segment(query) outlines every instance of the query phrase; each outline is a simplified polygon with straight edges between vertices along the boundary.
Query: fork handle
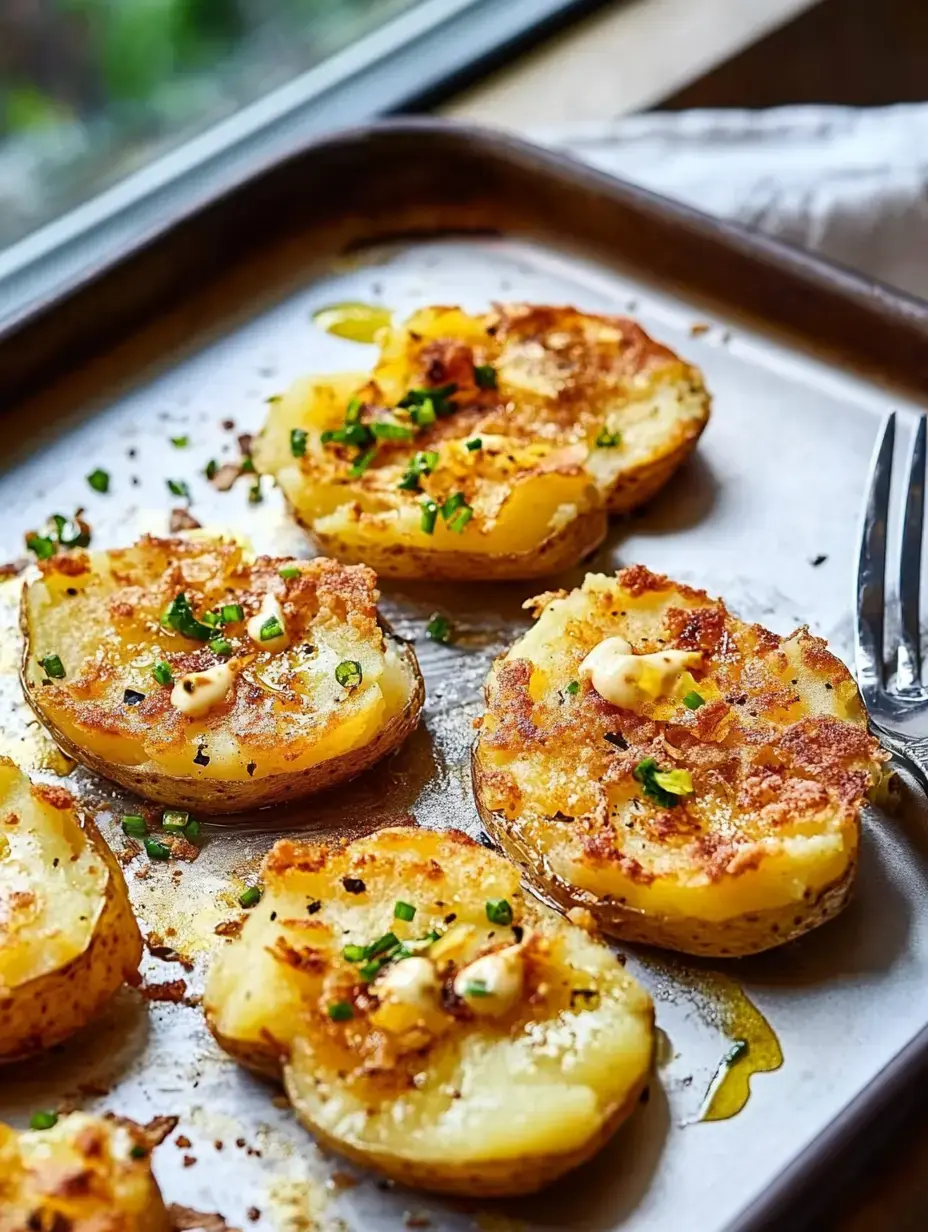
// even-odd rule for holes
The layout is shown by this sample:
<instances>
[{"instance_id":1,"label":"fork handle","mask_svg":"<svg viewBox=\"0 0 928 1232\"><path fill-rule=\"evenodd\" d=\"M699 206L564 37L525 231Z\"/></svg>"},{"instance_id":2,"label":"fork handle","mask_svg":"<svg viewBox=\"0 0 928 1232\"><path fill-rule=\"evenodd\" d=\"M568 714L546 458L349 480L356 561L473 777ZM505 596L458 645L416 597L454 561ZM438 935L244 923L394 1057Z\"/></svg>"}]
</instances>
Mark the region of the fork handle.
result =
<instances>
[{"instance_id":1,"label":"fork handle","mask_svg":"<svg viewBox=\"0 0 928 1232\"><path fill-rule=\"evenodd\" d=\"M928 738L918 738L906 739L895 736L875 726L874 733L884 747L909 768L918 780L923 789L928 793Z\"/></svg>"}]
</instances>

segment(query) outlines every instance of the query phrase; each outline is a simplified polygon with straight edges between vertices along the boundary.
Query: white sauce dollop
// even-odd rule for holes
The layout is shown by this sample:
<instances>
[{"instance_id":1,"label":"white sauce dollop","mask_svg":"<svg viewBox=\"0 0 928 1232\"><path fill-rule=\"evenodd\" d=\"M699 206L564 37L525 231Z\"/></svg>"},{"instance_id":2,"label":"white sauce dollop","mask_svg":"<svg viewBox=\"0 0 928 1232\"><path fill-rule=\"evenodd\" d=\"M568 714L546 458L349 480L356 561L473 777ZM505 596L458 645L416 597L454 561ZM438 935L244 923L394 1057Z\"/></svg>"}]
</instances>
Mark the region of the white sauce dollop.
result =
<instances>
[{"instance_id":1,"label":"white sauce dollop","mask_svg":"<svg viewBox=\"0 0 928 1232\"><path fill-rule=\"evenodd\" d=\"M617 636L608 638L598 644L585 658L579 667L579 675L590 679L594 689L604 698L616 706L631 709L642 700L651 700L670 694L684 671L702 663L702 653L672 649L646 654L635 654L630 644L623 638Z\"/></svg>"},{"instance_id":2,"label":"white sauce dollop","mask_svg":"<svg viewBox=\"0 0 928 1232\"><path fill-rule=\"evenodd\" d=\"M200 717L224 700L234 683L235 674L229 664L221 663L207 670L190 673L178 679L173 686L170 698L171 704L182 713L193 718Z\"/></svg>"},{"instance_id":3,"label":"white sauce dollop","mask_svg":"<svg viewBox=\"0 0 928 1232\"><path fill-rule=\"evenodd\" d=\"M249 637L261 649L273 651L285 648L289 642L284 616L280 603L273 594L267 593L264 598L259 612L248 620L246 628ZM266 639L261 639L261 630L269 619L276 619L282 631L280 635Z\"/></svg>"},{"instance_id":4,"label":"white sauce dollop","mask_svg":"<svg viewBox=\"0 0 928 1232\"><path fill-rule=\"evenodd\" d=\"M524 962L521 945L516 944L478 958L460 970L455 977L453 987L455 992L475 1014L483 1016L497 1016L506 1013L522 996L524 984Z\"/></svg>"}]
</instances>

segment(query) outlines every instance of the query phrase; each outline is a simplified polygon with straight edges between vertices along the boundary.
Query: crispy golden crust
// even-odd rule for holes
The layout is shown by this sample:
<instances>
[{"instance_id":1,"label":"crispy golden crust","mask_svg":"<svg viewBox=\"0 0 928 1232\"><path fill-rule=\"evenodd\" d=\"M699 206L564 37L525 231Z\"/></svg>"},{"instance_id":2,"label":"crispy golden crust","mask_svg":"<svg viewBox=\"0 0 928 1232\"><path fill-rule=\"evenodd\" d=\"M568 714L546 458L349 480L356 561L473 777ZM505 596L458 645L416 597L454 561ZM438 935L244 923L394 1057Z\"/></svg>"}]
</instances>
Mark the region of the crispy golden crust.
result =
<instances>
[{"instance_id":1,"label":"crispy golden crust","mask_svg":"<svg viewBox=\"0 0 928 1232\"><path fill-rule=\"evenodd\" d=\"M128 1121L76 1113L61 1117L51 1129L19 1133L0 1123L0 1232L169 1232L170 1221L151 1171L149 1155L152 1145L144 1130Z\"/></svg>"},{"instance_id":2,"label":"crispy golden crust","mask_svg":"<svg viewBox=\"0 0 928 1232\"><path fill-rule=\"evenodd\" d=\"M734 619L721 601L636 566L611 579L590 576L580 591L540 597L541 623L495 665L488 682L488 708L473 756L475 793L485 826L546 896L563 906L588 906L604 929L623 937L699 954L743 954L777 945L819 924L842 908L853 884L861 803L878 776L884 756L869 732L851 675L821 641L802 629L787 639ZM582 659L603 637L624 636L639 654L671 648L702 652L703 659L673 695L642 702L632 711L609 704L577 671ZM647 757L664 769L686 769L695 790L666 808L645 793L632 772ZM681 699L694 691L701 703L691 711Z\"/></svg>"},{"instance_id":3,"label":"crispy golden crust","mask_svg":"<svg viewBox=\"0 0 928 1232\"><path fill-rule=\"evenodd\" d=\"M340 849L281 839L263 863L265 893L240 934L213 963L205 996L207 1020L219 1043L238 1060L266 1076L282 1078L299 1116L322 1144L395 1179L439 1192L499 1195L531 1192L589 1158L632 1110L649 1075L653 1049L653 1008L649 998L604 945L521 893L515 868L459 832L388 829ZM417 964L425 957L436 982L430 1000L396 1004L385 994L380 972L365 976L361 957L350 952L379 938L408 945ZM521 974L516 1000L478 1015L458 993L458 976L475 962L516 946ZM502 924L489 918L490 900L507 904L512 916ZM383 979L402 972L405 956L388 956ZM395 915L397 898L415 908L412 922ZM330 1014L333 1003L347 1013Z\"/></svg>"},{"instance_id":4,"label":"crispy golden crust","mask_svg":"<svg viewBox=\"0 0 928 1232\"><path fill-rule=\"evenodd\" d=\"M424 691L414 652L385 633L378 620L376 576L371 569L322 559L300 562L264 557L253 560L234 541L145 538L132 548L93 555L57 556L42 564L42 579L24 589L22 613L24 636L23 681L28 701L63 749L85 765L158 802L221 813L268 805L325 788L359 773L399 744L417 724ZM151 674L154 662L167 663L173 679L228 663L234 675L228 693L203 716L191 717L174 706L171 685L161 685ZM163 626L162 615L180 593L198 616L237 603L244 617L215 630L232 646L231 655ZM248 636L246 626L270 595L280 603L289 643L283 650L264 650ZM362 664L362 685L345 690L333 674L340 659ZM45 654L59 651L67 673L63 680L46 679L39 660ZM296 576L281 577L281 568L296 570Z\"/></svg>"},{"instance_id":5,"label":"crispy golden crust","mask_svg":"<svg viewBox=\"0 0 928 1232\"><path fill-rule=\"evenodd\" d=\"M7 880L0 859L0 1063L8 1063L49 1049L89 1022L124 982L136 982L142 944L120 867L92 821L77 810L74 799L61 788L30 784L4 761L1 769L5 789L0 807L0 852L16 866ZM80 912L67 910L72 886L80 896ZM74 953L58 965L57 953ZM56 846L60 833L64 847Z\"/></svg>"},{"instance_id":6,"label":"crispy golden crust","mask_svg":"<svg viewBox=\"0 0 928 1232\"><path fill-rule=\"evenodd\" d=\"M275 475L297 517L326 549L345 560L366 560L390 576L461 578L530 577L573 564L601 539L607 513L624 513L653 496L692 451L709 417L709 399L700 374L626 318L585 314L571 308L507 305L482 316L470 316L455 308L426 308L384 338L381 358L369 380L348 373L301 383L273 404L267 425L254 447L258 469ZM323 441L322 434L339 430L352 399L360 426L372 431L388 423L408 438L380 440L361 474L352 472L365 443ZM474 515L457 534L440 513L433 530L422 529L421 501L431 498L439 509L451 498L465 500ZM435 398L439 411L433 422L420 424L417 411L399 406L411 391L452 390ZM435 455L412 489L400 484L415 454ZM305 454L294 457L289 443L293 428L307 434Z\"/></svg>"}]
</instances>

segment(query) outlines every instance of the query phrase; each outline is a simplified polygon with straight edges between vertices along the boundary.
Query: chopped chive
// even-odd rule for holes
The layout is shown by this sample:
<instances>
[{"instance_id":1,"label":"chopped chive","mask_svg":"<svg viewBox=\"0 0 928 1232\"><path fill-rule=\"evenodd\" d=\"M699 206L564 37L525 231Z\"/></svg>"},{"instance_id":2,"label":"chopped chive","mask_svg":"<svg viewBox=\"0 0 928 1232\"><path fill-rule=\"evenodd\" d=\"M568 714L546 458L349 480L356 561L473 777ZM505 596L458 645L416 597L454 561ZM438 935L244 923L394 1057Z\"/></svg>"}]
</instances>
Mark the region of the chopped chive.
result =
<instances>
[{"instance_id":1,"label":"chopped chive","mask_svg":"<svg viewBox=\"0 0 928 1232\"><path fill-rule=\"evenodd\" d=\"M147 1149L142 1144L134 1144L131 1148L129 1152L131 1158L138 1160L147 1158L149 1153Z\"/></svg>"},{"instance_id":2,"label":"chopped chive","mask_svg":"<svg viewBox=\"0 0 928 1232\"><path fill-rule=\"evenodd\" d=\"M278 571L280 577L286 580L292 580L298 578L301 573L299 566L293 565L289 565L285 566L282 566Z\"/></svg>"},{"instance_id":3,"label":"chopped chive","mask_svg":"<svg viewBox=\"0 0 928 1232\"><path fill-rule=\"evenodd\" d=\"M162 861L169 860L171 855L170 848L164 844L150 837L146 837L143 841L144 848L150 859Z\"/></svg>"},{"instance_id":4,"label":"chopped chive","mask_svg":"<svg viewBox=\"0 0 928 1232\"><path fill-rule=\"evenodd\" d=\"M469 505L462 506L448 523L448 527L452 532L460 534L472 518L474 513L473 509Z\"/></svg>"},{"instance_id":5,"label":"chopped chive","mask_svg":"<svg viewBox=\"0 0 928 1232\"><path fill-rule=\"evenodd\" d=\"M50 1110L41 1110L32 1114L29 1121L30 1129L35 1130L46 1130L55 1126L59 1119L57 1112Z\"/></svg>"},{"instance_id":6,"label":"chopped chive","mask_svg":"<svg viewBox=\"0 0 928 1232\"><path fill-rule=\"evenodd\" d=\"M495 368L489 364L474 366L474 377L476 385L482 389L497 389L497 373Z\"/></svg>"},{"instance_id":7,"label":"chopped chive","mask_svg":"<svg viewBox=\"0 0 928 1232\"><path fill-rule=\"evenodd\" d=\"M391 932L387 932L366 948L365 957L371 959L375 958L386 953L399 945L399 939Z\"/></svg>"},{"instance_id":8,"label":"chopped chive","mask_svg":"<svg viewBox=\"0 0 928 1232\"><path fill-rule=\"evenodd\" d=\"M465 997L488 997L490 993L485 980L478 979L469 981L465 984L464 993Z\"/></svg>"},{"instance_id":9,"label":"chopped chive","mask_svg":"<svg viewBox=\"0 0 928 1232\"><path fill-rule=\"evenodd\" d=\"M350 426L359 422L363 406L361 400L355 397L348 402L345 415L345 423Z\"/></svg>"},{"instance_id":10,"label":"chopped chive","mask_svg":"<svg viewBox=\"0 0 928 1232\"><path fill-rule=\"evenodd\" d=\"M257 479L253 485L249 488L248 497L249 504L258 504L263 502L263 495L261 487L260 479Z\"/></svg>"},{"instance_id":11,"label":"chopped chive","mask_svg":"<svg viewBox=\"0 0 928 1232\"><path fill-rule=\"evenodd\" d=\"M237 900L242 908L249 909L257 905L261 900L263 893L262 887L258 885L253 885L244 890Z\"/></svg>"},{"instance_id":12,"label":"chopped chive","mask_svg":"<svg viewBox=\"0 0 928 1232\"><path fill-rule=\"evenodd\" d=\"M362 681L362 669L359 661L345 660L338 664L335 670L335 677L338 684L345 688L354 688L360 685Z\"/></svg>"},{"instance_id":13,"label":"chopped chive","mask_svg":"<svg viewBox=\"0 0 928 1232\"><path fill-rule=\"evenodd\" d=\"M426 627L426 635L429 639L442 643L447 643L451 640L452 630L451 622L446 617L439 613L434 613L430 619Z\"/></svg>"},{"instance_id":14,"label":"chopped chive","mask_svg":"<svg viewBox=\"0 0 928 1232\"><path fill-rule=\"evenodd\" d=\"M354 963L358 963L364 961L367 957L367 951L366 947L355 945L347 945L343 947L342 954L347 961Z\"/></svg>"},{"instance_id":15,"label":"chopped chive","mask_svg":"<svg viewBox=\"0 0 928 1232\"><path fill-rule=\"evenodd\" d=\"M438 507L436 503L429 498L425 498L421 503L421 507L422 511L420 521L420 527L423 532L430 535L433 534L438 514Z\"/></svg>"},{"instance_id":16,"label":"chopped chive","mask_svg":"<svg viewBox=\"0 0 928 1232\"><path fill-rule=\"evenodd\" d=\"M72 519L68 519L59 514L53 514L51 519L55 526L55 533L59 543L65 547L84 547L89 546L91 538L89 529L84 523L80 522L77 515Z\"/></svg>"},{"instance_id":17,"label":"chopped chive","mask_svg":"<svg viewBox=\"0 0 928 1232\"><path fill-rule=\"evenodd\" d=\"M604 428L599 433L596 438L595 442L596 448L611 448L618 447L621 443L622 438L620 432L610 432Z\"/></svg>"},{"instance_id":18,"label":"chopped chive","mask_svg":"<svg viewBox=\"0 0 928 1232\"><path fill-rule=\"evenodd\" d=\"M165 480L169 491L174 495L190 501L190 492L187 483L183 480L169 479Z\"/></svg>"},{"instance_id":19,"label":"chopped chive","mask_svg":"<svg viewBox=\"0 0 928 1232\"><path fill-rule=\"evenodd\" d=\"M293 457L302 457L306 455L307 439L307 432L303 429L296 427L290 431L290 450Z\"/></svg>"},{"instance_id":20,"label":"chopped chive","mask_svg":"<svg viewBox=\"0 0 928 1232\"><path fill-rule=\"evenodd\" d=\"M199 821L192 817L185 826L183 830L183 834L188 840L192 842L199 838L201 831L201 826Z\"/></svg>"},{"instance_id":21,"label":"chopped chive","mask_svg":"<svg viewBox=\"0 0 928 1232\"><path fill-rule=\"evenodd\" d=\"M373 462L377 451L376 446L372 446L360 455L355 460L349 468L348 474L350 478L358 478L363 475Z\"/></svg>"},{"instance_id":22,"label":"chopped chive","mask_svg":"<svg viewBox=\"0 0 928 1232\"><path fill-rule=\"evenodd\" d=\"M260 641L268 641L276 639L284 635L284 631L279 619L275 616L270 616L261 626L259 634Z\"/></svg>"},{"instance_id":23,"label":"chopped chive","mask_svg":"<svg viewBox=\"0 0 928 1232\"><path fill-rule=\"evenodd\" d=\"M162 815L161 824L163 829L170 833L179 833L184 831L190 820L189 813L181 810L165 810Z\"/></svg>"},{"instance_id":24,"label":"chopped chive","mask_svg":"<svg viewBox=\"0 0 928 1232\"><path fill-rule=\"evenodd\" d=\"M49 655L38 660L47 677L53 679L63 679L66 673L61 658L57 655Z\"/></svg>"},{"instance_id":25,"label":"chopped chive","mask_svg":"<svg viewBox=\"0 0 928 1232\"><path fill-rule=\"evenodd\" d=\"M511 925L513 917L512 907L507 899L491 899L486 902L485 909L488 920L492 923L504 926Z\"/></svg>"},{"instance_id":26,"label":"chopped chive","mask_svg":"<svg viewBox=\"0 0 928 1232\"><path fill-rule=\"evenodd\" d=\"M403 475L398 485L399 489L416 491L420 488L420 479L422 475L430 474L438 464L439 456L438 451L417 451Z\"/></svg>"},{"instance_id":27,"label":"chopped chive","mask_svg":"<svg viewBox=\"0 0 928 1232\"><path fill-rule=\"evenodd\" d=\"M162 625L173 629L184 636L203 642L209 641L214 634L209 624L197 620L184 593L179 593L173 600L162 616L161 621Z\"/></svg>"},{"instance_id":28,"label":"chopped chive","mask_svg":"<svg viewBox=\"0 0 928 1232\"><path fill-rule=\"evenodd\" d=\"M124 704L132 706L137 705L145 699L145 693L131 688L125 688L123 698Z\"/></svg>"},{"instance_id":29,"label":"chopped chive","mask_svg":"<svg viewBox=\"0 0 928 1232\"><path fill-rule=\"evenodd\" d=\"M204 470L204 473L207 480L212 480L215 476L219 469L218 462L214 459L210 459L207 464Z\"/></svg>"},{"instance_id":30,"label":"chopped chive","mask_svg":"<svg viewBox=\"0 0 928 1232\"><path fill-rule=\"evenodd\" d=\"M127 836L135 838L144 838L148 832L146 820L143 815L125 815L122 820L121 827L123 831Z\"/></svg>"},{"instance_id":31,"label":"chopped chive","mask_svg":"<svg viewBox=\"0 0 928 1232\"><path fill-rule=\"evenodd\" d=\"M170 440L172 445L178 448L186 448L189 444L189 436L183 435L184 436L171 437Z\"/></svg>"},{"instance_id":32,"label":"chopped chive","mask_svg":"<svg viewBox=\"0 0 928 1232\"><path fill-rule=\"evenodd\" d=\"M232 654L234 649L232 643L223 637L218 637L213 639L209 643L209 649L219 656L226 657Z\"/></svg>"},{"instance_id":33,"label":"chopped chive","mask_svg":"<svg viewBox=\"0 0 928 1232\"><path fill-rule=\"evenodd\" d=\"M397 405L401 408L411 408L411 416L415 422L414 410L428 405L434 415L447 415L453 413L456 409L455 405L449 402L450 397L457 391L457 386L454 382L443 386L430 388L410 389Z\"/></svg>"},{"instance_id":34,"label":"chopped chive","mask_svg":"<svg viewBox=\"0 0 928 1232\"><path fill-rule=\"evenodd\" d=\"M578 694L580 689L580 685L578 681L572 681L565 686L565 692L573 696Z\"/></svg>"},{"instance_id":35,"label":"chopped chive","mask_svg":"<svg viewBox=\"0 0 928 1232\"><path fill-rule=\"evenodd\" d=\"M402 441L411 440L415 434L413 430L405 426L387 421L373 422L370 427L376 440L389 440Z\"/></svg>"},{"instance_id":36,"label":"chopped chive","mask_svg":"<svg viewBox=\"0 0 928 1232\"><path fill-rule=\"evenodd\" d=\"M416 912L416 907L399 899L395 904L394 911L394 917L403 921L408 922L414 919Z\"/></svg>"},{"instance_id":37,"label":"chopped chive","mask_svg":"<svg viewBox=\"0 0 928 1232\"><path fill-rule=\"evenodd\" d=\"M447 498L441 507L441 514L444 520L448 521L457 510L466 504L466 499L463 492L458 491Z\"/></svg>"},{"instance_id":38,"label":"chopped chive","mask_svg":"<svg viewBox=\"0 0 928 1232\"><path fill-rule=\"evenodd\" d=\"M480 450L482 447L482 438L477 437L467 441L465 446L468 452L472 452Z\"/></svg>"},{"instance_id":39,"label":"chopped chive","mask_svg":"<svg viewBox=\"0 0 928 1232\"><path fill-rule=\"evenodd\" d=\"M87 476L87 481L90 487L95 491L99 493L108 493L110 484L110 476L108 472L98 467Z\"/></svg>"},{"instance_id":40,"label":"chopped chive","mask_svg":"<svg viewBox=\"0 0 928 1232\"><path fill-rule=\"evenodd\" d=\"M173 674L170 665L165 661L158 661L153 665L152 672L154 677L158 683L164 686L168 686L173 684Z\"/></svg>"},{"instance_id":41,"label":"chopped chive","mask_svg":"<svg viewBox=\"0 0 928 1232\"><path fill-rule=\"evenodd\" d=\"M246 456L241 459L239 468L241 473L255 473L256 469L253 460L250 456Z\"/></svg>"},{"instance_id":42,"label":"chopped chive","mask_svg":"<svg viewBox=\"0 0 928 1232\"><path fill-rule=\"evenodd\" d=\"M207 611L201 618L203 624L205 624L213 628L217 628L222 622L220 614L212 611Z\"/></svg>"},{"instance_id":43,"label":"chopped chive","mask_svg":"<svg viewBox=\"0 0 928 1232\"><path fill-rule=\"evenodd\" d=\"M220 618L223 624L241 622L244 618L244 610L241 604L223 604L220 610Z\"/></svg>"},{"instance_id":44,"label":"chopped chive","mask_svg":"<svg viewBox=\"0 0 928 1232\"><path fill-rule=\"evenodd\" d=\"M384 964L385 960L376 959L367 962L359 968L359 977L366 982L373 980L382 968Z\"/></svg>"},{"instance_id":45,"label":"chopped chive","mask_svg":"<svg viewBox=\"0 0 928 1232\"><path fill-rule=\"evenodd\" d=\"M425 399L421 404L414 406L410 409L410 419L415 426L421 429L429 426L436 421L437 415L435 406L430 399Z\"/></svg>"},{"instance_id":46,"label":"chopped chive","mask_svg":"<svg viewBox=\"0 0 928 1232\"><path fill-rule=\"evenodd\" d=\"M56 550L56 546L54 540L49 537L32 534L27 536L25 541L27 550L32 551L39 560L48 559L54 555Z\"/></svg>"},{"instance_id":47,"label":"chopped chive","mask_svg":"<svg viewBox=\"0 0 928 1232\"><path fill-rule=\"evenodd\" d=\"M328 1006L328 1014L331 1020L338 1022L351 1020L354 1016L354 1010L352 1005L346 1001L341 1001L332 1003Z\"/></svg>"},{"instance_id":48,"label":"chopped chive","mask_svg":"<svg viewBox=\"0 0 928 1232\"><path fill-rule=\"evenodd\" d=\"M689 709L694 711L705 704L705 700L697 691L691 691L684 696L682 700L684 705Z\"/></svg>"},{"instance_id":49,"label":"chopped chive","mask_svg":"<svg viewBox=\"0 0 928 1232\"><path fill-rule=\"evenodd\" d=\"M655 758L644 758L633 769L633 778L642 786L643 794L653 800L661 807L670 808L679 803L682 796L693 794L694 790L690 773L685 770L675 770L661 771Z\"/></svg>"}]
</instances>

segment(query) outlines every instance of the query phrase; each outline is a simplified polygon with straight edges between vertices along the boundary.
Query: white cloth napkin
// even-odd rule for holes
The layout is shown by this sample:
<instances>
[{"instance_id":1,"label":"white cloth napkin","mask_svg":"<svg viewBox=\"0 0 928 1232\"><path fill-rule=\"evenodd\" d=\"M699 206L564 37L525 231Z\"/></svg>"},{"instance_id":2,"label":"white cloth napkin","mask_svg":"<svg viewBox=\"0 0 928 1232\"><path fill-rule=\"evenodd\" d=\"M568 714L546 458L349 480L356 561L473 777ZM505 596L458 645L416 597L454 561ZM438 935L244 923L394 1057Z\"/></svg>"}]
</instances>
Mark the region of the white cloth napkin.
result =
<instances>
[{"instance_id":1,"label":"white cloth napkin","mask_svg":"<svg viewBox=\"0 0 928 1232\"><path fill-rule=\"evenodd\" d=\"M705 210L763 230L928 300L928 105L901 105L867 110L833 107L792 107L761 111L721 110L642 114L607 123L577 125L541 133L544 140L604 169Z\"/></svg>"}]
</instances>

